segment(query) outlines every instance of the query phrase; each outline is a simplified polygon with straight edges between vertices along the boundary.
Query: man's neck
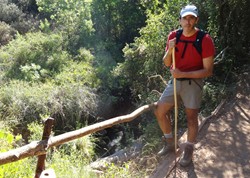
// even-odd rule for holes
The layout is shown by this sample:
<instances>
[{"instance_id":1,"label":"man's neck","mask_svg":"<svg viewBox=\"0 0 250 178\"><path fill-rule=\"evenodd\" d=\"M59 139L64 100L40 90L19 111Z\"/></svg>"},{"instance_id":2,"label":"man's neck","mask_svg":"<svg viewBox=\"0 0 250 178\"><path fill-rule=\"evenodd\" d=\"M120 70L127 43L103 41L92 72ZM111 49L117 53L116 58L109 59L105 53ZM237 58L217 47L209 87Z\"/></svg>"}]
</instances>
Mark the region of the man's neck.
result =
<instances>
[{"instance_id":1,"label":"man's neck","mask_svg":"<svg viewBox=\"0 0 250 178\"><path fill-rule=\"evenodd\" d=\"M186 30L183 31L183 35L187 37L189 37L193 35L197 32L198 29L197 28L193 28L193 29L188 31Z\"/></svg>"}]
</instances>

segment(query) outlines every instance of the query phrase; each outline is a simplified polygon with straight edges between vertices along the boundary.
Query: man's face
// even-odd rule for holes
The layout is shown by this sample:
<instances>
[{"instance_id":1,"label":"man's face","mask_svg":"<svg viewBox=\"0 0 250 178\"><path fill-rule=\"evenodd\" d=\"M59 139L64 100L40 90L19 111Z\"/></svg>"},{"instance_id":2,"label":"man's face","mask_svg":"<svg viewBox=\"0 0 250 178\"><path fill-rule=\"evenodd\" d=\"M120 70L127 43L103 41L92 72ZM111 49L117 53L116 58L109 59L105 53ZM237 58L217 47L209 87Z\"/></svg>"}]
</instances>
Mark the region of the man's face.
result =
<instances>
[{"instance_id":1,"label":"man's face","mask_svg":"<svg viewBox=\"0 0 250 178\"><path fill-rule=\"evenodd\" d=\"M196 17L192 15L187 15L187 16L180 18L180 24L182 27L184 31L189 31L193 30L198 21L198 17Z\"/></svg>"}]
</instances>

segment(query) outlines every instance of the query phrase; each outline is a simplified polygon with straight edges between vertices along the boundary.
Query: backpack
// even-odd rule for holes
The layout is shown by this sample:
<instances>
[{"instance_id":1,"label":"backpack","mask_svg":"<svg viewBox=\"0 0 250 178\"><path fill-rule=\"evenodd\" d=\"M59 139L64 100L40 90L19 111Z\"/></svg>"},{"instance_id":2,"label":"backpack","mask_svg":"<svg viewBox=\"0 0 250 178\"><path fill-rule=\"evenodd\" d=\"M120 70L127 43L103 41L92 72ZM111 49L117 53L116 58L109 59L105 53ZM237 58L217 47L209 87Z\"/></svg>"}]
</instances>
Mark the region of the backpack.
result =
<instances>
[{"instance_id":1,"label":"backpack","mask_svg":"<svg viewBox=\"0 0 250 178\"><path fill-rule=\"evenodd\" d=\"M189 43L193 43L193 45L201 56L202 52L202 40L203 38L207 33L202 30L199 30L195 41L181 40L180 38L182 34L183 30L184 29L178 29L176 33L176 44L178 44L178 42L182 42L185 43L184 49L182 53L181 58L183 58L184 57L188 42ZM178 51L177 47L176 50L177 51Z\"/></svg>"}]
</instances>

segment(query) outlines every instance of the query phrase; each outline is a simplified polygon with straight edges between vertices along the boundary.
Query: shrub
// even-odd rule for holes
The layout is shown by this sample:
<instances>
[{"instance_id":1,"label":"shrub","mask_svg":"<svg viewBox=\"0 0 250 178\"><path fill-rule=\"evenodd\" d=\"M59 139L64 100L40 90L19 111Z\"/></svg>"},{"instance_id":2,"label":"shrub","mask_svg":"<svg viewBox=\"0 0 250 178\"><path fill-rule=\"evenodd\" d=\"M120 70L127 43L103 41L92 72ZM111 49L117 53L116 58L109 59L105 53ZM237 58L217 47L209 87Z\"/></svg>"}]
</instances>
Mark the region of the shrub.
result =
<instances>
[{"instance_id":1,"label":"shrub","mask_svg":"<svg viewBox=\"0 0 250 178\"><path fill-rule=\"evenodd\" d=\"M85 125L89 122L94 122L90 119L95 115L96 103L98 103L98 98L94 92L90 88L86 87L81 84L76 84L72 85L70 82L68 85L61 86L57 86L50 83L44 84L31 84L26 82L18 81L14 81L9 84L6 84L0 88L0 105L1 103L0 112L0 119L13 124L17 124L19 123L24 126L34 121L41 121L41 116L46 115L53 116L56 120L56 124L55 126L58 131L63 132L66 130L71 130L76 128L77 124Z\"/></svg>"},{"instance_id":2,"label":"shrub","mask_svg":"<svg viewBox=\"0 0 250 178\"><path fill-rule=\"evenodd\" d=\"M0 22L0 46L8 44L8 42L12 40L12 38L13 40L16 34L17 33L15 29L14 29L10 26L4 22Z\"/></svg>"},{"instance_id":3,"label":"shrub","mask_svg":"<svg viewBox=\"0 0 250 178\"><path fill-rule=\"evenodd\" d=\"M22 12L18 7L17 5L13 3L9 3L9 1L7 0L1 0L0 3L0 21L3 21L7 23L10 23L17 20L18 18L22 13Z\"/></svg>"},{"instance_id":4,"label":"shrub","mask_svg":"<svg viewBox=\"0 0 250 178\"><path fill-rule=\"evenodd\" d=\"M37 33L29 33L24 36L18 35L16 40L12 41L8 46L4 46L0 51L0 62L6 64L4 69L6 78L12 79L16 79L30 81L43 81L47 79L52 77L60 71L62 67L70 58L69 54L65 51L63 51L63 45L62 38L59 34L55 34L47 35L39 32Z\"/></svg>"},{"instance_id":5,"label":"shrub","mask_svg":"<svg viewBox=\"0 0 250 178\"><path fill-rule=\"evenodd\" d=\"M52 168L55 170L57 177L68 177L68 176L77 178L80 177L89 178L95 176L88 167L93 155L94 151L93 136L86 136L55 148L53 150L49 149L47 153L47 158L45 164L46 168ZM10 178L29 177L34 177L36 168L37 158L36 156L27 158L18 161L6 164L0 166L0 177ZM0 129L0 139L1 143L0 148L0 152L5 152L15 148L13 145L22 137L18 136L15 136L8 131L4 129ZM28 125L31 135L29 141L37 141L41 139L43 130L42 125L38 124L36 121Z\"/></svg>"},{"instance_id":6,"label":"shrub","mask_svg":"<svg viewBox=\"0 0 250 178\"><path fill-rule=\"evenodd\" d=\"M19 160L19 161L6 164L0 166L0 177L11 178L27 177L30 176L35 169L34 168L34 158L30 158L32 159L27 159ZM1 141L0 148L0 152L5 152L15 148L14 145L18 145L16 144L21 141L21 139L20 135L18 135L14 136L11 132L5 129L0 128L0 143Z\"/></svg>"}]
</instances>

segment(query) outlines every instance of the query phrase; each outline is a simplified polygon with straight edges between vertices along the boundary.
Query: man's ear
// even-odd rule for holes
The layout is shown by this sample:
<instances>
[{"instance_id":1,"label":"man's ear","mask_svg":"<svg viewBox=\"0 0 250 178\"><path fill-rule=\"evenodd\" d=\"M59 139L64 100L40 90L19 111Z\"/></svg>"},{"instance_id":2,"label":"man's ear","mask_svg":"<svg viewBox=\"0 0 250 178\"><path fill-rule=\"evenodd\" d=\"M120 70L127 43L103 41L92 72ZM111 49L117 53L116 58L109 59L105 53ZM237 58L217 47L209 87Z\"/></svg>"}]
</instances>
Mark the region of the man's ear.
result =
<instances>
[{"instance_id":1,"label":"man's ear","mask_svg":"<svg viewBox=\"0 0 250 178\"><path fill-rule=\"evenodd\" d=\"M199 17L197 17L196 21L196 25L198 23L199 19Z\"/></svg>"}]
</instances>

